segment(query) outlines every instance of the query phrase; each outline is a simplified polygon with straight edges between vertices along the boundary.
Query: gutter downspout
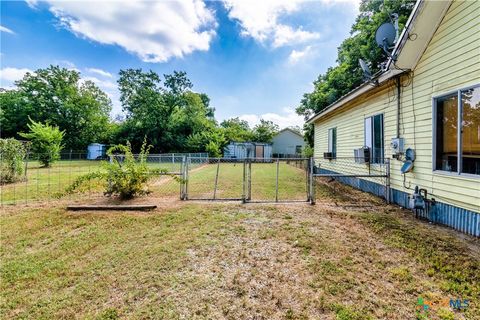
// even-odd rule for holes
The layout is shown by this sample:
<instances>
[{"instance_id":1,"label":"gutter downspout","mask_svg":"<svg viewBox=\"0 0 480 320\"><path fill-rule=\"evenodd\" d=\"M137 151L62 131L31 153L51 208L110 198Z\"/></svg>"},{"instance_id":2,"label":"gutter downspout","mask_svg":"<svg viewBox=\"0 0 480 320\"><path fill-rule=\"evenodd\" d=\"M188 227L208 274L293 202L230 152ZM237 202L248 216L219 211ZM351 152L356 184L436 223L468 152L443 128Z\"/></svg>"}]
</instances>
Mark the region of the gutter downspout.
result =
<instances>
[{"instance_id":1,"label":"gutter downspout","mask_svg":"<svg viewBox=\"0 0 480 320\"><path fill-rule=\"evenodd\" d=\"M397 92L397 113L396 134L396 138L400 138L400 101L401 91L400 76L397 76L396 78Z\"/></svg>"}]
</instances>

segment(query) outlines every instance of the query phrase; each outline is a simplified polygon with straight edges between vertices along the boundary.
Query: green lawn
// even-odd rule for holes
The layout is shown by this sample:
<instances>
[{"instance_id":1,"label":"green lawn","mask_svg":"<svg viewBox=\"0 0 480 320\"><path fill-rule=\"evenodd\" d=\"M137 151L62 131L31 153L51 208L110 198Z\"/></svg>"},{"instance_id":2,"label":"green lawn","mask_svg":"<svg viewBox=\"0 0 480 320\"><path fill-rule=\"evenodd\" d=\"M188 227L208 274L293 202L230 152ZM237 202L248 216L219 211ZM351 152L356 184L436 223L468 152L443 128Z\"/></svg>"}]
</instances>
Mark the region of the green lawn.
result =
<instances>
[{"instance_id":1,"label":"green lawn","mask_svg":"<svg viewBox=\"0 0 480 320\"><path fill-rule=\"evenodd\" d=\"M478 319L480 308L480 258L478 241L450 230L418 221L398 208L381 205L361 211L343 209L352 201L335 199L337 206L327 196L332 190L319 191L326 206L302 204L278 205L170 201L151 213L122 212L72 213L65 211L64 204L36 208L8 207L0 213L0 251L1 271L0 294L0 319L247 319L437 319ZM441 304L449 298L469 299L469 307L461 311L455 311ZM371 203L371 198L346 188L354 204ZM417 312L418 297L433 303L427 317Z\"/></svg>"}]
</instances>

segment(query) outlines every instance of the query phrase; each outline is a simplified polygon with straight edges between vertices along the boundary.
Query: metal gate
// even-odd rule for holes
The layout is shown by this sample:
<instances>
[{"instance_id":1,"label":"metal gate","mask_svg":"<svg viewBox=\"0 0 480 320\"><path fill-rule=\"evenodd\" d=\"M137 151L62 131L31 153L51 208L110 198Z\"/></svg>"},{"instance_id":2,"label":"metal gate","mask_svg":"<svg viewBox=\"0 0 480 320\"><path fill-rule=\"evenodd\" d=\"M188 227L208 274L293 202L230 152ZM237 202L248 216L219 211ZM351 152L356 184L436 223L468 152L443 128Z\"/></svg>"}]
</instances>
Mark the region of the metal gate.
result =
<instances>
[{"instance_id":1,"label":"metal gate","mask_svg":"<svg viewBox=\"0 0 480 320\"><path fill-rule=\"evenodd\" d=\"M215 158L188 158L184 167L184 172L182 176L181 199L186 200L211 200L253 202L313 202L313 171L311 159L306 158L286 159L237 159Z\"/></svg>"},{"instance_id":2,"label":"metal gate","mask_svg":"<svg viewBox=\"0 0 480 320\"><path fill-rule=\"evenodd\" d=\"M310 176L310 160L307 158L297 158L283 159L272 159L268 161L255 161L249 160L247 168L247 202L306 202L313 200L311 191Z\"/></svg>"}]
</instances>

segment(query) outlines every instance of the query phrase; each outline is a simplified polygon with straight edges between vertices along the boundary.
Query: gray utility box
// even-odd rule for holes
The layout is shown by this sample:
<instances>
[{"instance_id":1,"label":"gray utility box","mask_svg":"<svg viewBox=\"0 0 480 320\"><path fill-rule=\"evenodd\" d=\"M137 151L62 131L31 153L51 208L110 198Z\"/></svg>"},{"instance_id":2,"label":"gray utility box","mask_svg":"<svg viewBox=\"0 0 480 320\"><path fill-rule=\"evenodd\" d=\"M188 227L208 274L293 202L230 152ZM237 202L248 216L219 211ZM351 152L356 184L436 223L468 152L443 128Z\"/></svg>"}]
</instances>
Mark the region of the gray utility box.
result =
<instances>
[{"instance_id":1,"label":"gray utility box","mask_svg":"<svg viewBox=\"0 0 480 320\"><path fill-rule=\"evenodd\" d=\"M404 152L404 138L392 138L391 143L391 149L393 154L403 154Z\"/></svg>"}]
</instances>

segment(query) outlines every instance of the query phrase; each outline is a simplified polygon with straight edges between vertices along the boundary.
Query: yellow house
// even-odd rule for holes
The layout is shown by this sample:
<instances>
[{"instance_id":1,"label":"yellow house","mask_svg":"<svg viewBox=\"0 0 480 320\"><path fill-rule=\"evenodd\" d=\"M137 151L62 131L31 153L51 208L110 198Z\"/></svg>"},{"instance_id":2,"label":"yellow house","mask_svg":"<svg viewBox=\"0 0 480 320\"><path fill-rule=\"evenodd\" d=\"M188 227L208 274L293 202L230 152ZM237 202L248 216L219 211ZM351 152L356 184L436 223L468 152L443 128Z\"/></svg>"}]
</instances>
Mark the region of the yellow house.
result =
<instances>
[{"instance_id":1,"label":"yellow house","mask_svg":"<svg viewBox=\"0 0 480 320\"><path fill-rule=\"evenodd\" d=\"M415 188L424 189L422 194L429 200L425 209L425 217L435 222L447 225L469 234L480 236L480 1L430 1L418 0L392 53L397 59L388 61L384 71L338 100L308 120L315 128L314 155L317 172L354 173L363 184L351 178L345 181L362 189L367 189L380 182L361 173L384 170L389 173L385 197L402 206L409 207ZM413 169L401 168L413 156Z\"/></svg>"}]
</instances>

